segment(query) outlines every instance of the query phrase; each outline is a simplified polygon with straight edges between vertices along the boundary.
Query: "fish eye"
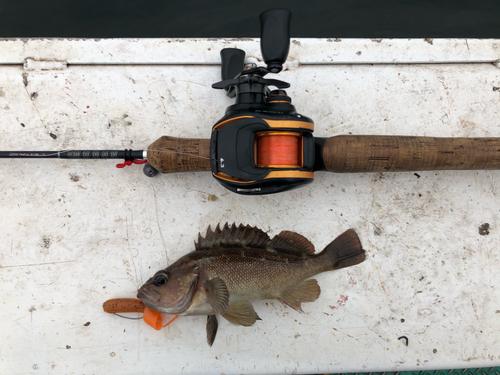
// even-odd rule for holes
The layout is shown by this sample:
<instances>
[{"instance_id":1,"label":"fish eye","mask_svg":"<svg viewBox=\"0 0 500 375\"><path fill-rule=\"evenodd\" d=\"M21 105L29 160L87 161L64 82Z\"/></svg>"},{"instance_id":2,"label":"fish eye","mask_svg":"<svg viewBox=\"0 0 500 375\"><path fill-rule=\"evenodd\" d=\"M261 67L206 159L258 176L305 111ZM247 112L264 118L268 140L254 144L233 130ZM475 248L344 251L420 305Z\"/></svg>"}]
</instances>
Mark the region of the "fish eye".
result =
<instances>
[{"instance_id":1,"label":"fish eye","mask_svg":"<svg viewBox=\"0 0 500 375\"><path fill-rule=\"evenodd\" d=\"M167 281L168 280L168 276L167 275L162 273L163 274L159 274L154 277L153 280L156 286L164 285Z\"/></svg>"}]
</instances>

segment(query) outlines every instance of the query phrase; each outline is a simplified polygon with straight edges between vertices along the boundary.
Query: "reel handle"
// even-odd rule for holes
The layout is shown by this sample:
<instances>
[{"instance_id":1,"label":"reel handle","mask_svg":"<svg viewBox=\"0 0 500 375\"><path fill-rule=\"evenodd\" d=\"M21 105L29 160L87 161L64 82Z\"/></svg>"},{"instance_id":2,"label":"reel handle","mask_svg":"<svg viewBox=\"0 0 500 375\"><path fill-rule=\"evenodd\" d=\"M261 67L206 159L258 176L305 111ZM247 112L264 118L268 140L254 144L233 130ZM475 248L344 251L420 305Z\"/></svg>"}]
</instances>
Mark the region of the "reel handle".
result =
<instances>
[{"instance_id":1,"label":"reel handle","mask_svg":"<svg viewBox=\"0 0 500 375\"><path fill-rule=\"evenodd\" d=\"M489 170L500 169L500 138L447 138L404 136L393 136L342 135L326 138L322 151L323 162L327 170L331 172L342 173L369 172L391 172L441 170Z\"/></svg>"},{"instance_id":2,"label":"reel handle","mask_svg":"<svg viewBox=\"0 0 500 375\"><path fill-rule=\"evenodd\" d=\"M272 73L278 73L282 70L282 66L286 60L288 55L290 44L290 26L291 14L289 10L285 9L271 9L260 14L261 32L261 52L264 60L267 65L268 71Z\"/></svg>"},{"instance_id":3,"label":"reel handle","mask_svg":"<svg viewBox=\"0 0 500 375\"><path fill-rule=\"evenodd\" d=\"M202 139L180 138L167 136L163 136L148 146L147 155L148 163L157 170L162 173L188 172L211 171L210 160L210 139Z\"/></svg>"}]
</instances>

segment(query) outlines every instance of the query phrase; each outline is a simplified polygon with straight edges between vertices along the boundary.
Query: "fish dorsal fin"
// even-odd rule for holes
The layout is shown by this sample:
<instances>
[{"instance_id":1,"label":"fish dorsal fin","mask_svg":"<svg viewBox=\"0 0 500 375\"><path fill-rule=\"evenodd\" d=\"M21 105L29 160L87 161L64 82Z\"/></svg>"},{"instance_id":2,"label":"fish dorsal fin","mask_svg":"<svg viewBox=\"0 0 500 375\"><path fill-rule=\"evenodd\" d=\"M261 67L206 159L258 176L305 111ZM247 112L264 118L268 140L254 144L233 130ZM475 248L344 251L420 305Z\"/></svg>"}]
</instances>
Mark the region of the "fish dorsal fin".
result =
<instances>
[{"instance_id":1,"label":"fish dorsal fin","mask_svg":"<svg viewBox=\"0 0 500 375\"><path fill-rule=\"evenodd\" d=\"M268 245L268 247L279 252L287 253L298 256L305 256L312 255L316 252L314 246L308 239L301 235L293 232L287 231L282 231L279 235L275 236L272 240Z\"/></svg>"},{"instance_id":2,"label":"fish dorsal fin","mask_svg":"<svg viewBox=\"0 0 500 375\"><path fill-rule=\"evenodd\" d=\"M227 222L221 229L219 224L214 232L209 225L205 237L202 237L200 233L198 237L198 242L195 242L195 248L197 251L202 250L207 250L216 247L227 247L238 246L260 248L264 248L269 241L269 235L258 228L240 224L238 227L233 223L230 227Z\"/></svg>"}]
</instances>

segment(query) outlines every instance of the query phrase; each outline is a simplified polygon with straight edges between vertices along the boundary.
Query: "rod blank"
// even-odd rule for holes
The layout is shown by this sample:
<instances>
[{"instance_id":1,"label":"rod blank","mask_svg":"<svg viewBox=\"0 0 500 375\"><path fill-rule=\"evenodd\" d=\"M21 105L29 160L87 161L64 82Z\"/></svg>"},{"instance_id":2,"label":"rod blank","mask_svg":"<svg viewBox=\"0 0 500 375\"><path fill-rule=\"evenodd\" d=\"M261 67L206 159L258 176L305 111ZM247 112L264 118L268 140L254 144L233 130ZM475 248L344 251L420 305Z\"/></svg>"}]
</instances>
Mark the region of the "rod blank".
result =
<instances>
[{"instance_id":1,"label":"rod blank","mask_svg":"<svg viewBox=\"0 0 500 375\"><path fill-rule=\"evenodd\" d=\"M85 150L64 150L62 151L0 151L0 158L49 158L72 159L122 159L129 160L144 159L144 152L141 150Z\"/></svg>"}]
</instances>

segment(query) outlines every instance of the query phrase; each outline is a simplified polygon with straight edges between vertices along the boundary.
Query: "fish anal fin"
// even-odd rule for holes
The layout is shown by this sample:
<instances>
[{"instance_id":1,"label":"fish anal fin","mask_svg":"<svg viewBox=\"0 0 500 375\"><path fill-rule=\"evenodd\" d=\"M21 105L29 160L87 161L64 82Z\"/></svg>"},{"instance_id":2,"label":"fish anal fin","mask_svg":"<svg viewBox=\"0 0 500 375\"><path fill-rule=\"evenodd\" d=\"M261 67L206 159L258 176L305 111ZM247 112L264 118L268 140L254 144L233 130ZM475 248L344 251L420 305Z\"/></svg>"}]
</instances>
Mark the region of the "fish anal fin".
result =
<instances>
[{"instance_id":1,"label":"fish anal fin","mask_svg":"<svg viewBox=\"0 0 500 375\"><path fill-rule=\"evenodd\" d=\"M303 281L299 284L288 288L284 290L284 291L278 298L281 302L289 306L297 311L302 312L301 303L304 302L310 302L314 301L320 296L321 290L319 285L316 279L310 279Z\"/></svg>"},{"instance_id":2,"label":"fish anal fin","mask_svg":"<svg viewBox=\"0 0 500 375\"><path fill-rule=\"evenodd\" d=\"M216 314L222 314L227 309L229 302L229 292L227 288L226 284L223 279L219 278L214 278L205 284L207 298L207 302L211 305L213 309Z\"/></svg>"},{"instance_id":3,"label":"fish anal fin","mask_svg":"<svg viewBox=\"0 0 500 375\"><path fill-rule=\"evenodd\" d=\"M195 242L195 249L198 251L211 249L215 247L229 247L238 246L260 248L264 248L269 241L269 235L258 228L240 224L238 227L234 222L231 226L227 223L221 229L219 224L214 232L209 225L205 237L198 235L198 242Z\"/></svg>"},{"instance_id":4,"label":"fish anal fin","mask_svg":"<svg viewBox=\"0 0 500 375\"><path fill-rule=\"evenodd\" d=\"M208 315L207 318L207 323L206 327L207 335L207 341L210 347L213 343L216 337L216 336L218 329L218 323L216 315Z\"/></svg>"},{"instance_id":5,"label":"fish anal fin","mask_svg":"<svg viewBox=\"0 0 500 375\"><path fill-rule=\"evenodd\" d=\"M313 255L315 251L314 245L305 237L297 233L289 231L282 231L279 235L275 236L272 240L268 245L268 247L279 252L286 253L298 256L302 256Z\"/></svg>"},{"instance_id":6,"label":"fish anal fin","mask_svg":"<svg viewBox=\"0 0 500 375\"><path fill-rule=\"evenodd\" d=\"M236 325L248 326L252 326L256 320L261 320L257 313L255 311L252 305L249 301L242 301L233 304L228 307L225 312L222 316L227 320L232 323Z\"/></svg>"}]
</instances>

